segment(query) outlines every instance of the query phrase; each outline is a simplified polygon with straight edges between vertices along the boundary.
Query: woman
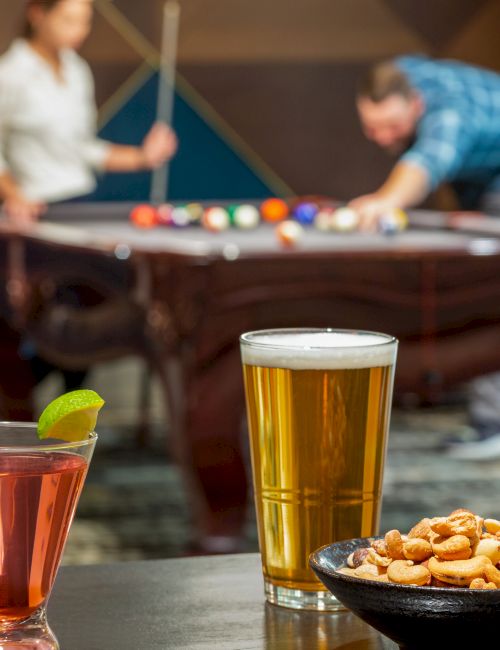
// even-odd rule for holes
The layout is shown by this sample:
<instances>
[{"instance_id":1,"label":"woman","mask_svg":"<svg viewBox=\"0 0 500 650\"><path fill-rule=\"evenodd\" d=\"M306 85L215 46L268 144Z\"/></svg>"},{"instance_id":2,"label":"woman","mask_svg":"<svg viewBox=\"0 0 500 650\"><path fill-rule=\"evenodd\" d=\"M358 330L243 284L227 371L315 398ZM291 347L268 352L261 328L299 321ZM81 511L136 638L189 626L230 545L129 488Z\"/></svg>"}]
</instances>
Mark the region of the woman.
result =
<instances>
[{"instance_id":1,"label":"woman","mask_svg":"<svg viewBox=\"0 0 500 650\"><path fill-rule=\"evenodd\" d=\"M0 59L0 194L6 213L14 220L35 220L44 210L46 204L86 196L95 189L95 171L135 171L153 169L161 165L174 154L177 146L174 133L164 124L156 123L140 146L127 146L110 143L96 138L96 111L93 79L88 64L75 52L83 43L91 30L93 7L92 0L27 0L23 37L14 41L9 49Z\"/></svg>"}]
</instances>

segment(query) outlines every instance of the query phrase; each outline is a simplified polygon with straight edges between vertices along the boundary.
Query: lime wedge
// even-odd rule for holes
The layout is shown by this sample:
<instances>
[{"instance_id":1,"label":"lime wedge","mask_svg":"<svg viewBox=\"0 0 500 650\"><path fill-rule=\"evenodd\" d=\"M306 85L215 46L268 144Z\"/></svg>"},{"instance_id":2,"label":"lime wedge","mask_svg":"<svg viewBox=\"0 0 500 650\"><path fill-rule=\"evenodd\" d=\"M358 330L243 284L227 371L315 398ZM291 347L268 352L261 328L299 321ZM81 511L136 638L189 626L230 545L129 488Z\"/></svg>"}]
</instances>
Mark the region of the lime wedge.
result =
<instances>
[{"instance_id":1,"label":"lime wedge","mask_svg":"<svg viewBox=\"0 0 500 650\"><path fill-rule=\"evenodd\" d=\"M40 416L38 423L38 435L39 439L54 438L70 442L85 440L94 430L98 413L105 402L95 391L83 389L63 394L51 402L44 410Z\"/></svg>"}]
</instances>

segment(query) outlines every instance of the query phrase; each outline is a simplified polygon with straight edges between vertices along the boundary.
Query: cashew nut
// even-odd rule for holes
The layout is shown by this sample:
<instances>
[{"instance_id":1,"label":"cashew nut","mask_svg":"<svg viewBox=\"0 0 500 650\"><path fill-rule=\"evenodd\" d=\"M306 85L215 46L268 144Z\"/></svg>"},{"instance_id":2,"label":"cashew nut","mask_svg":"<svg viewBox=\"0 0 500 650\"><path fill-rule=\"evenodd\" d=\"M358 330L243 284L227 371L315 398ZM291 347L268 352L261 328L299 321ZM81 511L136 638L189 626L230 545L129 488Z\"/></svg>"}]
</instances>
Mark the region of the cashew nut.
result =
<instances>
[{"instance_id":1,"label":"cashew nut","mask_svg":"<svg viewBox=\"0 0 500 650\"><path fill-rule=\"evenodd\" d=\"M431 576L430 571L425 567L419 564L415 565L409 560L394 560L389 566L387 570L389 581L401 584L422 586L430 583Z\"/></svg>"},{"instance_id":2,"label":"cashew nut","mask_svg":"<svg viewBox=\"0 0 500 650\"><path fill-rule=\"evenodd\" d=\"M484 576L489 582L493 582L497 587L500 587L500 572L495 566L491 565L487 565L484 570Z\"/></svg>"},{"instance_id":3,"label":"cashew nut","mask_svg":"<svg viewBox=\"0 0 500 650\"><path fill-rule=\"evenodd\" d=\"M380 568L372 564L364 564L355 568L343 567L337 570L338 572L356 578L374 580L386 582L388 581L385 571L385 569Z\"/></svg>"},{"instance_id":4,"label":"cashew nut","mask_svg":"<svg viewBox=\"0 0 500 650\"><path fill-rule=\"evenodd\" d=\"M484 525L486 529L487 532L491 534L495 534L495 535L500 532L500 521L499 521L495 519L485 519L484 521Z\"/></svg>"},{"instance_id":5,"label":"cashew nut","mask_svg":"<svg viewBox=\"0 0 500 650\"><path fill-rule=\"evenodd\" d=\"M387 567L393 560L389 557L384 557L380 555L373 548L369 548L368 554L366 558L367 562L368 562L380 567Z\"/></svg>"},{"instance_id":6,"label":"cashew nut","mask_svg":"<svg viewBox=\"0 0 500 650\"><path fill-rule=\"evenodd\" d=\"M431 529L429 524L430 520L429 518L424 518L419 522L410 530L408 534L408 538L420 538L428 540Z\"/></svg>"},{"instance_id":7,"label":"cashew nut","mask_svg":"<svg viewBox=\"0 0 500 650\"><path fill-rule=\"evenodd\" d=\"M447 537L454 535L464 535L467 537L474 537L477 533L477 522L474 514L464 510L453 513L448 517L437 517L430 520L430 526L432 530L442 536Z\"/></svg>"},{"instance_id":8,"label":"cashew nut","mask_svg":"<svg viewBox=\"0 0 500 650\"><path fill-rule=\"evenodd\" d=\"M480 578L476 578L470 583L469 588L472 589L479 589L484 590L497 589L497 586L492 582L486 582L484 579Z\"/></svg>"},{"instance_id":9,"label":"cashew nut","mask_svg":"<svg viewBox=\"0 0 500 650\"><path fill-rule=\"evenodd\" d=\"M380 556L387 557L387 546L384 540L380 539L376 539L371 542L371 546Z\"/></svg>"},{"instance_id":10,"label":"cashew nut","mask_svg":"<svg viewBox=\"0 0 500 650\"><path fill-rule=\"evenodd\" d=\"M457 588L456 585L453 585L449 583L444 582L432 576L430 586L444 588L451 588L449 589Z\"/></svg>"},{"instance_id":11,"label":"cashew nut","mask_svg":"<svg viewBox=\"0 0 500 650\"><path fill-rule=\"evenodd\" d=\"M410 538L403 544L403 552L406 559L420 562L428 559L432 554L432 547L429 541L421 538Z\"/></svg>"},{"instance_id":12,"label":"cashew nut","mask_svg":"<svg viewBox=\"0 0 500 650\"><path fill-rule=\"evenodd\" d=\"M472 556L484 555L489 557L493 564L497 564L500 560L500 540L491 538L482 539L474 546Z\"/></svg>"},{"instance_id":13,"label":"cashew nut","mask_svg":"<svg viewBox=\"0 0 500 650\"><path fill-rule=\"evenodd\" d=\"M429 558L428 567L432 575L441 581L463 587L467 587L471 583L474 578L482 577L485 572L485 567L490 567L494 568L490 559L483 555L465 560L441 561L434 557Z\"/></svg>"},{"instance_id":14,"label":"cashew nut","mask_svg":"<svg viewBox=\"0 0 500 650\"><path fill-rule=\"evenodd\" d=\"M465 560L471 557L471 548L469 538L463 535L454 535L450 537L445 537L437 536L432 542L432 550L439 559L446 560Z\"/></svg>"},{"instance_id":15,"label":"cashew nut","mask_svg":"<svg viewBox=\"0 0 500 650\"><path fill-rule=\"evenodd\" d=\"M404 560L405 558L403 548L404 543L400 533L398 530L392 530L387 532L384 539L387 547L388 556L394 560Z\"/></svg>"}]
</instances>

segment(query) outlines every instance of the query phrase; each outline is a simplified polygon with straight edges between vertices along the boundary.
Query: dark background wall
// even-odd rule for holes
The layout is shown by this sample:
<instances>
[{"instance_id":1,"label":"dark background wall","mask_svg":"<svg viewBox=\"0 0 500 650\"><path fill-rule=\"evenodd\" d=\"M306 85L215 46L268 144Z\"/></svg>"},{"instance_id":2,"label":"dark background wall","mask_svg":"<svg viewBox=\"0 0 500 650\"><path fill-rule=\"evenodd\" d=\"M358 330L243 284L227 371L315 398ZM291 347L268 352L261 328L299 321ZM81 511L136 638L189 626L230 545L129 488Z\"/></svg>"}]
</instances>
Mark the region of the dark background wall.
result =
<instances>
[{"instance_id":1,"label":"dark background wall","mask_svg":"<svg viewBox=\"0 0 500 650\"><path fill-rule=\"evenodd\" d=\"M441 57L451 57L500 70L500 0L263 0L180 0L181 20L179 37L177 98L173 123L180 136L181 148L171 168L170 195L174 198L200 198L262 196L273 193L319 193L345 198L374 189L390 168L391 160L362 138L354 110L354 90L357 77L371 62L403 53L422 52ZM94 69L102 135L122 141L139 141L155 116L156 70L161 33L162 0L97 0L94 30L82 53ZM139 175L132 178L108 177L101 185L102 196L138 198L148 193L149 175ZM5 48L20 22L20 9L12 10L13 0L1 0L0 45Z\"/></svg>"}]
</instances>

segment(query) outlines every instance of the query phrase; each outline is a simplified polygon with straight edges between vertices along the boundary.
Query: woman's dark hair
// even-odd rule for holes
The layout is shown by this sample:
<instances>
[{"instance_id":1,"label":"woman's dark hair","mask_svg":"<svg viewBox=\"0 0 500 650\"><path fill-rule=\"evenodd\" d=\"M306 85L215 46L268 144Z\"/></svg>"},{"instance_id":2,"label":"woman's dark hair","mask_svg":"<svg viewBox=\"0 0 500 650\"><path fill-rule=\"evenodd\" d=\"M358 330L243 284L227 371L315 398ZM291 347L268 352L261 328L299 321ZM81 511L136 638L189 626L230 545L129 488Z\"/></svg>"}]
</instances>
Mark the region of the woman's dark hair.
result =
<instances>
[{"instance_id":1,"label":"woman's dark hair","mask_svg":"<svg viewBox=\"0 0 500 650\"><path fill-rule=\"evenodd\" d=\"M60 0L26 0L25 15L24 22L21 34L23 38L29 39L33 37L33 28L28 18L28 13L29 9L35 6L39 6L45 10L49 10L62 1Z\"/></svg>"}]
</instances>

